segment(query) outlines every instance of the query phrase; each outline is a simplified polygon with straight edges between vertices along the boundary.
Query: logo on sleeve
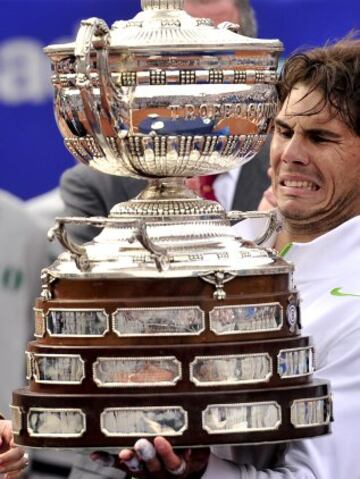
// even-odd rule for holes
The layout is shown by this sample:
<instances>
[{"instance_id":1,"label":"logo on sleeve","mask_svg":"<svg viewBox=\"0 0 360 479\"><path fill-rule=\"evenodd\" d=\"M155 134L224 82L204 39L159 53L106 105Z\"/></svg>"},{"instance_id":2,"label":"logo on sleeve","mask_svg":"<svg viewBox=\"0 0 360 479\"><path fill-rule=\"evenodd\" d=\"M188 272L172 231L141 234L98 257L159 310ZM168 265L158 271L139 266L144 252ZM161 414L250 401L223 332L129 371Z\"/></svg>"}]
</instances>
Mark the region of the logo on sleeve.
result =
<instances>
[{"instance_id":1,"label":"logo on sleeve","mask_svg":"<svg viewBox=\"0 0 360 479\"><path fill-rule=\"evenodd\" d=\"M341 297L349 297L347 296L354 297L359 297L360 299L360 294L353 293L349 292L343 292L341 287L338 287L331 290L330 293L332 296Z\"/></svg>"}]
</instances>

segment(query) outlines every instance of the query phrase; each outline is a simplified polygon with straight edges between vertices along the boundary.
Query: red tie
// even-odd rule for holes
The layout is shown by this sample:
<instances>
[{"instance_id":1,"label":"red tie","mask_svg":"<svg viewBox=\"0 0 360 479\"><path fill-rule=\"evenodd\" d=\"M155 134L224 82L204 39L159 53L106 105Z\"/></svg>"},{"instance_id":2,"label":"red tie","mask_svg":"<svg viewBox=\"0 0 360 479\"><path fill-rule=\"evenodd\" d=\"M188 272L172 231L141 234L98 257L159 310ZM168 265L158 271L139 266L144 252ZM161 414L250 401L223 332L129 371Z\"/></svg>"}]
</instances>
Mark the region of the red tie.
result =
<instances>
[{"instance_id":1,"label":"red tie","mask_svg":"<svg viewBox=\"0 0 360 479\"><path fill-rule=\"evenodd\" d=\"M200 192L200 196L205 199L210 200L217 201L213 187L213 184L218 175L214 174L216 175L211 175L203 176L199 177Z\"/></svg>"}]
</instances>

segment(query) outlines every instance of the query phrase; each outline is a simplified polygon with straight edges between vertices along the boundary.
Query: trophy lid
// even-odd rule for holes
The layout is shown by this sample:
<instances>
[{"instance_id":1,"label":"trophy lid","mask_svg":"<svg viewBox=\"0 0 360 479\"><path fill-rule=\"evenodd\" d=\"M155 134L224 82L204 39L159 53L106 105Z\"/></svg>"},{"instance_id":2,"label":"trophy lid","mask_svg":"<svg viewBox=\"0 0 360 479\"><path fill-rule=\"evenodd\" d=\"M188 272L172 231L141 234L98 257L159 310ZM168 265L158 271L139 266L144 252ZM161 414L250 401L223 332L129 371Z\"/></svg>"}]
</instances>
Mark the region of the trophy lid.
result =
<instances>
[{"instance_id":1,"label":"trophy lid","mask_svg":"<svg viewBox=\"0 0 360 479\"><path fill-rule=\"evenodd\" d=\"M236 33L240 26L227 22L223 23L216 27L210 19L192 17L183 10L183 0L142 0L141 3L143 11L139 13L132 19L128 21L116 21L110 29L110 50L123 50L141 53L172 53L183 51L205 53L227 51L270 51L279 54L283 49L283 44L278 40L265 40L247 37ZM74 50L74 43L59 45L51 45L45 49L46 53L50 54Z\"/></svg>"}]
</instances>

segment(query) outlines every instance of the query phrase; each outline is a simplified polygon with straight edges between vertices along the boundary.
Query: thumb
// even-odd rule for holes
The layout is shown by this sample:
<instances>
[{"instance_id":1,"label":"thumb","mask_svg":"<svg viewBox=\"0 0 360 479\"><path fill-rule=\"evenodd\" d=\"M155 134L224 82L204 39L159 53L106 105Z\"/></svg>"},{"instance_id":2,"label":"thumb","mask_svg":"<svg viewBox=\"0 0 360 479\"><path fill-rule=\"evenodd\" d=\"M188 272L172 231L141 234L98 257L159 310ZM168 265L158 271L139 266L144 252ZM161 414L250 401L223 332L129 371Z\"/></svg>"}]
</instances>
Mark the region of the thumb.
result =
<instances>
[{"instance_id":1,"label":"thumb","mask_svg":"<svg viewBox=\"0 0 360 479\"><path fill-rule=\"evenodd\" d=\"M171 444L163 437L158 436L154 440L154 445L158 454L161 458L163 462L166 469L171 471L177 469L182 465L183 459L178 456L174 451Z\"/></svg>"}]
</instances>

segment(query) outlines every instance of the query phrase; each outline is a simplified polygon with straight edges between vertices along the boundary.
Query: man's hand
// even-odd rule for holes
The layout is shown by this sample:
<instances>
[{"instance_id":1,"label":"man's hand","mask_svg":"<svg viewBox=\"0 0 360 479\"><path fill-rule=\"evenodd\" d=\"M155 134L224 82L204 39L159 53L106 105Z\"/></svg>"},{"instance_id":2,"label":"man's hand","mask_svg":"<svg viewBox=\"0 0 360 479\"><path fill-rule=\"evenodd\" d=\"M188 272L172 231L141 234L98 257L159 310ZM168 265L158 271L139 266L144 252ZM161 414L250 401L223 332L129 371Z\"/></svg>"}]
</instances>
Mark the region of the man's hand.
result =
<instances>
[{"instance_id":1,"label":"man's hand","mask_svg":"<svg viewBox=\"0 0 360 479\"><path fill-rule=\"evenodd\" d=\"M0 474L4 474L4 479L17 479L22 477L24 470L28 464L28 457L24 449L14 446L11 421L4 420L0 420Z\"/></svg>"},{"instance_id":2,"label":"man's hand","mask_svg":"<svg viewBox=\"0 0 360 479\"><path fill-rule=\"evenodd\" d=\"M152 443L146 439L139 439L135 444L133 449L125 449L121 451L117 457L101 452L93 453L91 456L93 460L100 462L104 465L121 468L127 472L130 477L141 479L197 479L201 478L207 466L210 452L209 448L199 448L174 451L169 441L162 437L156 437Z\"/></svg>"}]
</instances>

